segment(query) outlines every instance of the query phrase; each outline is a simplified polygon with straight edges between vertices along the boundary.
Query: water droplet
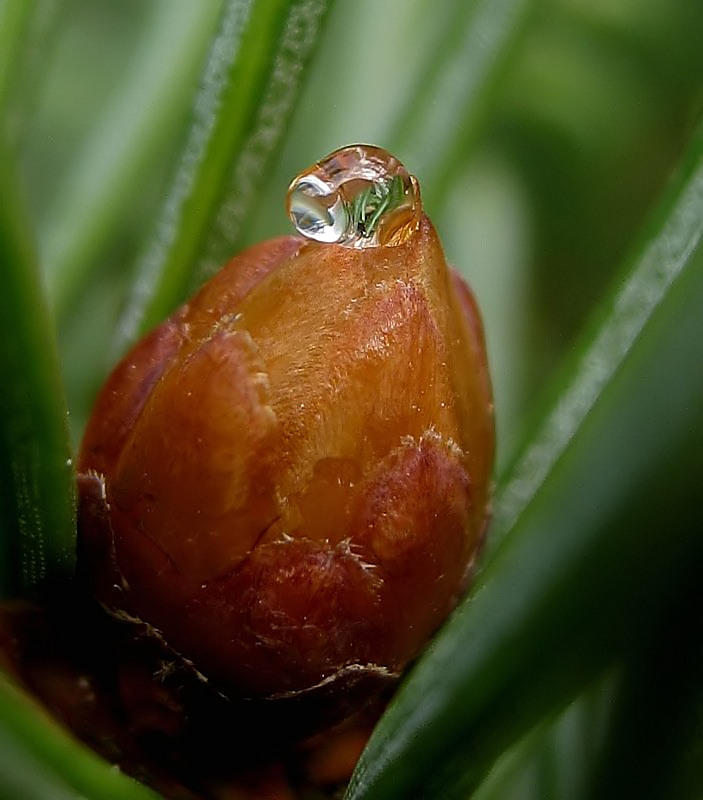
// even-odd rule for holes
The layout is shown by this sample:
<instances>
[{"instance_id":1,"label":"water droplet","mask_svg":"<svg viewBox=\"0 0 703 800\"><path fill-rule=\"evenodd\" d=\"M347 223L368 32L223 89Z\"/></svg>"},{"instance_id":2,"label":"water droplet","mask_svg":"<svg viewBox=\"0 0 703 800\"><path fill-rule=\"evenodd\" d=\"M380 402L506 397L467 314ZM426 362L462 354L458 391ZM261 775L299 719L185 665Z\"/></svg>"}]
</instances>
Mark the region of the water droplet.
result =
<instances>
[{"instance_id":1,"label":"water droplet","mask_svg":"<svg viewBox=\"0 0 703 800\"><path fill-rule=\"evenodd\" d=\"M287 195L287 210L295 228L306 237L325 243L336 243L355 248L399 245L406 241L418 228L422 214L422 207L418 182L396 158L381 148L368 145L352 145L335 151L298 175L291 183Z\"/></svg>"}]
</instances>

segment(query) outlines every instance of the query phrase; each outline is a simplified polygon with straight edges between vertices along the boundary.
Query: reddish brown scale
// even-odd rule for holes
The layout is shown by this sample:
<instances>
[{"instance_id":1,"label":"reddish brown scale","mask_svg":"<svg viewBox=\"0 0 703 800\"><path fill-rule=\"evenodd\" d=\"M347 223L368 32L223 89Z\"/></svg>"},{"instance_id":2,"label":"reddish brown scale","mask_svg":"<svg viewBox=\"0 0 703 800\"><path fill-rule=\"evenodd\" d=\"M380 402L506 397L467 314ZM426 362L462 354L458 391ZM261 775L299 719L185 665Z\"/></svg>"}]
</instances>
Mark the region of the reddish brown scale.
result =
<instances>
[{"instance_id":1,"label":"reddish brown scale","mask_svg":"<svg viewBox=\"0 0 703 800\"><path fill-rule=\"evenodd\" d=\"M480 319L468 287L448 270L435 230L424 216L417 230L401 245L358 249L285 237L265 242L236 257L191 300L132 350L107 381L86 431L79 462L81 497L81 567L98 599L113 613L145 621L221 690L233 697L264 697L308 690L352 664L398 673L418 652L457 602L481 542L488 516L494 433L491 398Z\"/></svg>"}]
</instances>

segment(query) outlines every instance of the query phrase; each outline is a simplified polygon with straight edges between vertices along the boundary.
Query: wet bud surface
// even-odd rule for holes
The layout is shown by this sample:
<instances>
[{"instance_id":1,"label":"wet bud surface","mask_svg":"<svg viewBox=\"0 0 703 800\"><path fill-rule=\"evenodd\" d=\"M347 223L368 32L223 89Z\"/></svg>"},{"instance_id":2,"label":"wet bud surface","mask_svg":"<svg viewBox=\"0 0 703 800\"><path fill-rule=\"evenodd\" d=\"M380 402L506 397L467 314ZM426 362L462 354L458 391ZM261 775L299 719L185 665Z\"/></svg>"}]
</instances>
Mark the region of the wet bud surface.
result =
<instances>
[{"instance_id":1,"label":"wet bud surface","mask_svg":"<svg viewBox=\"0 0 703 800\"><path fill-rule=\"evenodd\" d=\"M270 240L237 256L167 321L136 345L106 381L86 432L79 461L81 501L80 567L98 600L116 616L142 622L228 696L269 698L306 692L356 668L376 675L396 675L414 658L456 603L466 583L487 522L494 436L491 399L480 321L469 290L448 268L433 226L421 213L416 226L389 246L347 246L289 237Z\"/></svg>"}]
</instances>

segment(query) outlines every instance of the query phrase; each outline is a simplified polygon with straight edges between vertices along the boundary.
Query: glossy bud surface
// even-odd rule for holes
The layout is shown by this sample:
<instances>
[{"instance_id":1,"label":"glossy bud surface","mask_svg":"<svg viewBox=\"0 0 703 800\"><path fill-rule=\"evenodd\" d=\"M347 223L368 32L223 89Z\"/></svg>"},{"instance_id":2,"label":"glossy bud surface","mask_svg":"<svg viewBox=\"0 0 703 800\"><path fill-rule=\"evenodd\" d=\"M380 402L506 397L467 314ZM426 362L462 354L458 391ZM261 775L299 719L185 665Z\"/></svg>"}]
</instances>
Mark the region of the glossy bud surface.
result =
<instances>
[{"instance_id":1,"label":"glossy bud surface","mask_svg":"<svg viewBox=\"0 0 703 800\"><path fill-rule=\"evenodd\" d=\"M100 602L118 617L143 621L223 692L237 697L268 697L308 690L351 668L398 674L416 655L458 601L483 538L489 512L494 432L491 396L479 316L468 288L448 267L432 224L421 214L416 227L392 246L352 247L281 236L239 254L176 313L134 347L103 386L86 432L79 461L81 500L80 564Z\"/></svg>"}]
</instances>

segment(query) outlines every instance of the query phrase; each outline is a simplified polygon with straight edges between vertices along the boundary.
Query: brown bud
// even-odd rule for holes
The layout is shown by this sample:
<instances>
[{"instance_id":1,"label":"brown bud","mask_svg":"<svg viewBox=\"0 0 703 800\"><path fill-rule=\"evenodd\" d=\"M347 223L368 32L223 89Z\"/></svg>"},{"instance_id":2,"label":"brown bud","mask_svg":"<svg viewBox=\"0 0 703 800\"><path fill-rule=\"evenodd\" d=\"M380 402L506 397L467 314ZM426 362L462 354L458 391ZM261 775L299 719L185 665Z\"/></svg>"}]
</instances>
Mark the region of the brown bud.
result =
<instances>
[{"instance_id":1,"label":"brown bud","mask_svg":"<svg viewBox=\"0 0 703 800\"><path fill-rule=\"evenodd\" d=\"M142 620L222 691L237 697L264 697L307 690L352 667L397 674L417 653L457 602L482 539L487 521L494 435L491 397L479 315L468 288L448 268L433 226L423 217L417 230L402 244L358 249L288 237L267 241L236 257L196 295L128 354L103 387L84 438L79 464L81 492L81 567L98 599L115 615Z\"/></svg>"}]
</instances>

